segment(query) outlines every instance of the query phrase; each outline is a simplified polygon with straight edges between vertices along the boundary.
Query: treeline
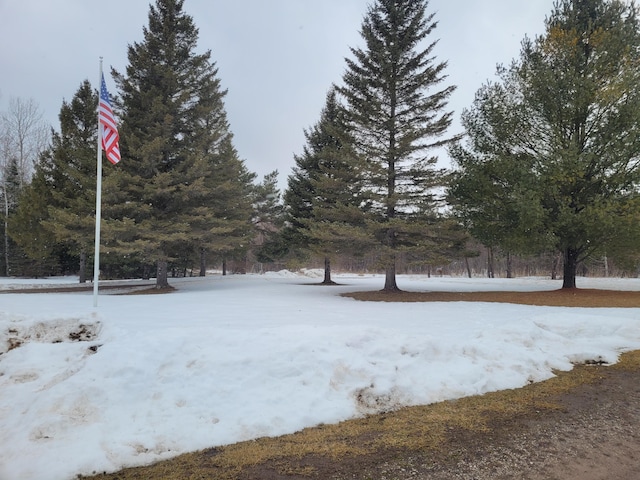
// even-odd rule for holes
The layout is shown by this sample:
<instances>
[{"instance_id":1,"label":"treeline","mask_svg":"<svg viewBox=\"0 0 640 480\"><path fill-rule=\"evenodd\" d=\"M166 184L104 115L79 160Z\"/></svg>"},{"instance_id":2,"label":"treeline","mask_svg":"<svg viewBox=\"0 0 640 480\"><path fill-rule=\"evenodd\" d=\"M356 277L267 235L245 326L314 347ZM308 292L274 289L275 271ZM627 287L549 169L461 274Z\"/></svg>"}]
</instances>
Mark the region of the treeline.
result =
<instances>
[{"instance_id":1,"label":"treeline","mask_svg":"<svg viewBox=\"0 0 640 480\"><path fill-rule=\"evenodd\" d=\"M325 283L331 283L331 267L385 272L385 291L398 291L397 272L502 276L545 274L562 277L564 288L574 288L576 275L594 272L636 274L640 242L640 31L636 7L617 0L560 0L554 7L542 36L523 40L520 58L498 69L498 80L482 85L472 106L461 114L465 135L447 134L454 114L446 106L455 86L447 84L446 65L434 56L436 21L425 0L376 0L370 5L361 25L363 48L352 48L341 80L330 86L318 122L305 131L305 142L281 196L275 171L258 183L236 151L224 104L225 96L211 52L196 54L198 31L180 0L155 0L142 41L129 46L126 72L111 71L118 92L112 100L118 117L123 162L104 169L101 274L106 277L157 277L157 287L167 286L168 275L203 274L211 266L240 271L315 265L319 261L325 270ZM87 277L93 242L97 93L86 80L60 111L60 126L28 171L7 122L3 122L2 179L4 234L2 275L37 275L80 272L81 282ZM447 149L455 169L439 169L437 154Z\"/></svg>"},{"instance_id":2,"label":"treeline","mask_svg":"<svg viewBox=\"0 0 640 480\"><path fill-rule=\"evenodd\" d=\"M491 249L476 243L474 255L454 258L447 263L439 265L419 264L406 262L402 255L397 258L397 268L399 273L407 275L422 275L434 277L446 276L476 278L480 277L491 278L543 277L560 281L562 277L562 257L559 253L551 252L544 254L518 255ZM581 262L577 270L577 277L630 277L637 278L639 272L620 264L614 259L606 257L591 257ZM357 274L362 273L380 273L375 255L365 255L356 257L349 255L338 255L333 257L332 264L335 269L340 272ZM324 263L322 256L314 256L302 262L281 262L264 265L260 264L252 264L253 272L260 272L267 268L272 269L323 269Z\"/></svg>"}]
</instances>

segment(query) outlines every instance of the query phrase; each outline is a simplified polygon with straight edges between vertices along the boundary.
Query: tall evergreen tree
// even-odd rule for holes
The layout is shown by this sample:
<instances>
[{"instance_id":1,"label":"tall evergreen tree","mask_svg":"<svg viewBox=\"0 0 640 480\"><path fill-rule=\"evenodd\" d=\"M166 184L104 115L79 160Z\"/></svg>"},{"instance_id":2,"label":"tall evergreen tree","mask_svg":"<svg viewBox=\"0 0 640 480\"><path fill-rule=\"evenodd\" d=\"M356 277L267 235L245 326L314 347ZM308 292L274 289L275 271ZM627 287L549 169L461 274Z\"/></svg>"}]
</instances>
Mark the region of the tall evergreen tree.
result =
<instances>
[{"instance_id":1,"label":"tall evergreen tree","mask_svg":"<svg viewBox=\"0 0 640 480\"><path fill-rule=\"evenodd\" d=\"M331 258L340 253L361 253L371 247L369 237L362 234L363 220L361 209L365 201L361 196L361 168L344 120L344 110L338 100L336 89L332 87L328 94L318 123L305 132L306 144L301 155L294 156L296 166L288 179L288 187L284 195L287 217L286 239L296 248L310 251L324 256L324 284L331 284Z\"/></svg>"},{"instance_id":2,"label":"tall evergreen tree","mask_svg":"<svg viewBox=\"0 0 640 480\"><path fill-rule=\"evenodd\" d=\"M11 237L31 261L31 265L21 273L37 276L60 274L60 268L67 266L62 264L61 260L67 257L66 248L57 242L45 225L50 218L49 209L53 203L53 193L60 179L56 177L56 171L48 160L46 152L37 164L30 184L24 188L21 192L15 214L9 218L9 229Z\"/></svg>"},{"instance_id":3,"label":"tall evergreen tree","mask_svg":"<svg viewBox=\"0 0 640 480\"><path fill-rule=\"evenodd\" d=\"M256 246L255 251L256 258L260 262L270 262L274 260L273 252L280 240L279 234L284 224L284 208L281 201L281 193L277 185L278 179L278 171L276 170L265 175L261 183L253 186L253 209L252 222L255 229L255 237L254 242Z\"/></svg>"},{"instance_id":4,"label":"tall evergreen tree","mask_svg":"<svg viewBox=\"0 0 640 480\"><path fill-rule=\"evenodd\" d=\"M499 70L500 81L483 86L470 110L464 113L463 122L468 134L468 144L451 149L459 168L450 194L458 210L483 242L492 242L508 250L555 249L564 255L563 288L574 288L577 264L589 256L625 245L636 244L640 234L637 221L639 204L637 193L640 175L640 26L636 7L617 0L560 0L546 21L545 33L534 40L524 38L519 61Z\"/></svg>"},{"instance_id":5,"label":"tall evergreen tree","mask_svg":"<svg viewBox=\"0 0 640 480\"><path fill-rule=\"evenodd\" d=\"M70 268L79 273L79 283L85 283L87 275L86 259L94 244L95 214L97 121L98 96L86 79L80 86L70 103L64 101L59 113L60 133L52 130L50 147L43 153L35 169L34 177L20 199L24 204L18 210L14 225L14 236L29 257L43 268L60 263L54 257L64 258L63 268ZM77 265L71 266L66 263L73 258Z\"/></svg>"},{"instance_id":6,"label":"tall evergreen tree","mask_svg":"<svg viewBox=\"0 0 640 480\"><path fill-rule=\"evenodd\" d=\"M205 276L208 255L224 262L230 259L243 258L249 249L254 233L252 226L253 206L252 202L255 174L248 171L232 143L232 136L228 135L210 157L211 164L205 179L205 186L208 191L206 203L199 207L199 218L191 225L200 255L200 275Z\"/></svg>"},{"instance_id":7,"label":"tall evergreen tree","mask_svg":"<svg viewBox=\"0 0 640 480\"><path fill-rule=\"evenodd\" d=\"M435 210L437 202L432 189L443 181L441 173L436 167L437 158L428 152L449 142L444 136L451 122L452 113L445 112L447 101L455 86L441 87L447 62L435 63L433 53L436 42L425 43L436 27L433 14L427 15L428 2L424 0L376 0L369 8L362 25L361 34L366 44L366 49L352 48L353 59L347 59L347 69L343 78L345 85L338 90L346 98L349 123L355 135L355 148L364 158L368 168L364 177L371 207L366 216L371 235L379 241L378 253L386 270L384 291L396 291L396 258L399 253L417 249L424 253L429 253L422 244L430 226L419 219L419 213Z\"/></svg>"},{"instance_id":8,"label":"tall evergreen tree","mask_svg":"<svg viewBox=\"0 0 640 480\"><path fill-rule=\"evenodd\" d=\"M158 0L150 6L148 27L144 28L144 41L129 46L126 74L113 72L120 91L121 124L120 128L122 161L104 182L109 207L105 211L105 237L109 251L136 257L141 263L157 263L157 288L168 287L167 268L169 261L184 255L185 245L203 248L190 225L199 225L199 231L203 231L201 207L210 199L206 180L215 164L213 158L229 133L223 101L226 91L221 89L215 65L211 60L211 52L196 54L198 32L191 17L183 11L184 0Z\"/></svg>"},{"instance_id":9,"label":"tall evergreen tree","mask_svg":"<svg viewBox=\"0 0 640 480\"><path fill-rule=\"evenodd\" d=\"M23 189L22 185L20 167L16 156L11 156L5 164L0 174L0 198L2 202L2 210L1 214L3 227L3 254L2 259L4 267L0 275L10 276L12 272L11 264L15 260L11 254L15 244L11 238L9 225L9 221L16 211L20 194Z\"/></svg>"},{"instance_id":10,"label":"tall evergreen tree","mask_svg":"<svg viewBox=\"0 0 640 480\"><path fill-rule=\"evenodd\" d=\"M87 276L87 257L94 244L95 218L97 122L96 112L98 101L98 94L92 88L88 80L85 80L78 89L70 103L64 102L59 113L60 133L54 132L52 138L52 145L42 161L47 162L51 183L51 200L48 211L48 219L43 221L43 225L58 243L65 244L68 250L74 257L79 258L79 283L85 283Z\"/></svg>"}]
</instances>

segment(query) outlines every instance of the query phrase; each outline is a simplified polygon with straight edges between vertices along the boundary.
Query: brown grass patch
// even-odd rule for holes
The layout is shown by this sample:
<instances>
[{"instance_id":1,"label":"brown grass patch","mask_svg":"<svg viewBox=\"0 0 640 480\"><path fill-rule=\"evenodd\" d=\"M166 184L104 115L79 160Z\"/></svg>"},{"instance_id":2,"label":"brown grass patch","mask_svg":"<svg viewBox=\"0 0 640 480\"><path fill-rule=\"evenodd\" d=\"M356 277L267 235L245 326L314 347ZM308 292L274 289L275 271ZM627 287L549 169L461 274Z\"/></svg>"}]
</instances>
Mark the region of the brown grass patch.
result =
<instances>
[{"instance_id":1,"label":"brown grass patch","mask_svg":"<svg viewBox=\"0 0 640 480\"><path fill-rule=\"evenodd\" d=\"M342 295L362 301L395 302L488 302L507 303L542 306L621 308L640 308L640 292L591 289L560 289L549 291L519 292L500 291L478 292L409 292L405 291L395 292L374 291L347 293Z\"/></svg>"}]
</instances>

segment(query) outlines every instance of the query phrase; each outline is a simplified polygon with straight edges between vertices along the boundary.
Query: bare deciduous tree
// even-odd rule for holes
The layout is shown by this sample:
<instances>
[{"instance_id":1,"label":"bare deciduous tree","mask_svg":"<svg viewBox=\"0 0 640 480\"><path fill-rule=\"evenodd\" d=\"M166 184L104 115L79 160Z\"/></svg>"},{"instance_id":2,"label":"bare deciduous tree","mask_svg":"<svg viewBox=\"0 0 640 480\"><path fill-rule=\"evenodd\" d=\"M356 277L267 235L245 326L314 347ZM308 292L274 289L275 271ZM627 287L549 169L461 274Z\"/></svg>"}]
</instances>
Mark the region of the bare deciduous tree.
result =
<instances>
[{"instance_id":1,"label":"bare deciduous tree","mask_svg":"<svg viewBox=\"0 0 640 480\"><path fill-rule=\"evenodd\" d=\"M21 187L29 182L36 162L40 153L47 147L50 137L50 129L44 121L40 108L33 99L12 98L9 102L9 107L7 111L0 114L0 161L3 167L6 167L8 161L12 156L17 162L20 173Z\"/></svg>"}]
</instances>

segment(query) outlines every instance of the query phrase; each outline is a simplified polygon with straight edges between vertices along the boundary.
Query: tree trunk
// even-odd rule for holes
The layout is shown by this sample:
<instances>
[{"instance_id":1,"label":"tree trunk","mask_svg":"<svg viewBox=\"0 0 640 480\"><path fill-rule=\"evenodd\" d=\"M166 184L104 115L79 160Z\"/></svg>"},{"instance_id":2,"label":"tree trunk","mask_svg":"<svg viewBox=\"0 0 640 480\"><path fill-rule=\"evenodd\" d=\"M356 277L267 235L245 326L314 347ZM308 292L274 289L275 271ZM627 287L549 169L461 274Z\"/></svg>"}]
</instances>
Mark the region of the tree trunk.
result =
<instances>
[{"instance_id":1,"label":"tree trunk","mask_svg":"<svg viewBox=\"0 0 640 480\"><path fill-rule=\"evenodd\" d=\"M385 283L383 291L388 292L399 292L400 290L397 285L396 280L396 270L395 255L389 262L386 267L385 278Z\"/></svg>"},{"instance_id":2,"label":"tree trunk","mask_svg":"<svg viewBox=\"0 0 640 480\"><path fill-rule=\"evenodd\" d=\"M396 282L396 258L395 253L391 253L387 262L385 276L385 283L383 291L388 292L396 292L400 291ZM396 242L396 233L393 228L389 228L386 234L387 238L386 242L391 251L394 251ZM389 207L388 217L391 218L394 216L394 211L393 207ZM392 191L391 189L393 185L390 184L390 191Z\"/></svg>"},{"instance_id":3,"label":"tree trunk","mask_svg":"<svg viewBox=\"0 0 640 480\"><path fill-rule=\"evenodd\" d=\"M487 272L488 278L494 278L494 264L493 251L491 247L489 247L487 251Z\"/></svg>"},{"instance_id":4,"label":"tree trunk","mask_svg":"<svg viewBox=\"0 0 640 480\"><path fill-rule=\"evenodd\" d=\"M227 265L226 258L223 258L222 265L222 275L225 276L227 275Z\"/></svg>"},{"instance_id":5,"label":"tree trunk","mask_svg":"<svg viewBox=\"0 0 640 480\"><path fill-rule=\"evenodd\" d=\"M512 265L512 257L510 253L508 251L506 255L507 265L507 271L506 269L507 278L513 278Z\"/></svg>"},{"instance_id":6,"label":"tree trunk","mask_svg":"<svg viewBox=\"0 0 640 480\"><path fill-rule=\"evenodd\" d=\"M465 261L466 269L468 274L468 278L472 279L472 273L469 262L469 258L467 257L465 257Z\"/></svg>"},{"instance_id":7,"label":"tree trunk","mask_svg":"<svg viewBox=\"0 0 640 480\"><path fill-rule=\"evenodd\" d=\"M200 271L199 276L203 278L206 274L206 252L205 248L201 248L200 253Z\"/></svg>"},{"instance_id":8,"label":"tree trunk","mask_svg":"<svg viewBox=\"0 0 640 480\"><path fill-rule=\"evenodd\" d=\"M558 268L562 254L560 253L559 253L555 256L554 261L552 267L551 277L552 281L557 279L557 274Z\"/></svg>"},{"instance_id":9,"label":"tree trunk","mask_svg":"<svg viewBox=\"0 0 640 480\"><path fill-rule=\"evenodd\" d=\"M322 283L322 284L327 285L333 285L336 283L332 281L331 276L331 264L330 259L327 255L324 259L324 279Z\"/></svg>"},{"instance_id":10,"label":"tree trunk","mask_svg":"<svg viewBox=\"0 0 640 480\"><path fill-rule=\"evenodd\" d=\"M154 288L160 289L169 288L168 277L168 262L165 260L157 260L157 274L156 287Z\"/></svg>"},{"instance_id":11,"label":"tree trunk","mask_svg":"<svg viewBox=\"0 0 640 480\"><path fill-rule=\"evenodd\" d=\"M86 253L83 249L80 253L79 274L79 283L83 284L86 283L87 278L86 277L86 263L87 257Z\"/></svg>"},{"instance_id":12,"label":"tree trunk","mask_svg":"<svg viewBox=\"0 0 640 480\"><path fill-rule=\"evenodd\" d=\"M3 191L4 191L4 214L5 212L4 221L4 243L5 269L4 276L10 276L10 266L9 259L10 261L9 248L8 220L9 214L9 208L6 186Z\"/></svg>"},{"instance_id":13,"label":"tree trunk","mask_svg":"<svg viewBox=\"0 0 640 480\"><path fill-rule=\"evenodd\" d=\"M578 252L573 248L567 247L564 252L563 282L562 289L569 288L576 288L576 277L578 258Z\"/></svg>"}]
</instances>

